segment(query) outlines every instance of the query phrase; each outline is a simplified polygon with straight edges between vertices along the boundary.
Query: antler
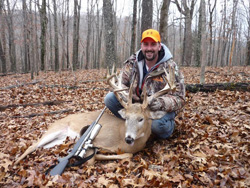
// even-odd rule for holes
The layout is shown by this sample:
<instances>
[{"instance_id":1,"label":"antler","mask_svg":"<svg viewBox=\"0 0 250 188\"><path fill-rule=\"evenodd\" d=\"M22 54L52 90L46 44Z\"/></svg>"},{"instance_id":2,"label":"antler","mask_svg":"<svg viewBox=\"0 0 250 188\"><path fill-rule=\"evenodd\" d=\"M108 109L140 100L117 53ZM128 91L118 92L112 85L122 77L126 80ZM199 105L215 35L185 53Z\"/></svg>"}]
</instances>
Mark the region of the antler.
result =
<instances>
[{"instance_id":1,"label":"antler","mask_svg":"<svg viewBox=\"0 0 250 188\"><path fill-rule=\"evenodd\" d=\"M169 66L169 74L167 71L163 66L163 68L165 72L165 75L163 75L163 78L167 83L163 89L159 91L152 95L152 98L156 98L160 96L165 94L171 90L174 91L176 90L175 81L174 67Z\"/></svg>"},{"instance_id":2,"label":"antler","mask_svg":"<svg viewBox=\"0 0 250 188\"><path fill-rule=\"evenodd\" d=\"M115 65L114 63L111 70L111 74L110 71L110 70L107 66L107 71L106 78L108 78L112 75L115 74Z\"/></svg>"},{"instance_id":3,"label":"antler","mask_svg":"<svg viewBox=\"0 0 250 188\"><path fill-rule=\"evenodd\" d=\"M167 83L163 89L155 93L149 97L147 97L146 90L146 86L144 86L143 91L144 98L143 103L143 108L146 108L148 106L148 102L155 98L156 98L163 95L167 93L171 90L174 91L176 90L175 79L174 67L169 66L168 69L169 67L169 72L168 74L167 70L163 67L165 74L164 76L163 74L163 78Z\"/></svg>"},{"instance_id":4,"label":"antler","mask_svg":"<svg viewBox=\"0 0 250 188\"><path fill-rule=\"evenodd\" d=\"M121 104L124 108L127 108L131 103L132 105L132 88L133 82L130 87L130 88L125 87L125 88L123 87L121 77L121 73L118 77L116 74L112 74L107 80L109 84L114 90L115 91L113 91L117 99ZM129 93L125 92L125 90L128 90L129 88Z\"/></svg>"}]
</instances>

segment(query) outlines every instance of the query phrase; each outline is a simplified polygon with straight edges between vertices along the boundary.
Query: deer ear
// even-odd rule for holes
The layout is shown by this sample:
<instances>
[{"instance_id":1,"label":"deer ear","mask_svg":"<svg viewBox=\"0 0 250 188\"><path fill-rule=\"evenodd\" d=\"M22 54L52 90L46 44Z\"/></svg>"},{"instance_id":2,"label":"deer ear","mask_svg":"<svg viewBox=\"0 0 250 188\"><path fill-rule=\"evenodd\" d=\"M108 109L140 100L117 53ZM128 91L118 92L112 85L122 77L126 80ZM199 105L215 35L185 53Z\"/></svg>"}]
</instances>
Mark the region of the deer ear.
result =
<instances>
[{"instance_id":1,"label":"deer ear","mask_svg":"<svg viewBox=\"0 0 250 188\"><path fill-rule=\"evenodd\" d=\"M118 112L124 120L125 118L126 120L125 116L125 109L122 109L118 111Z\"/></svg>"}]
</instances>

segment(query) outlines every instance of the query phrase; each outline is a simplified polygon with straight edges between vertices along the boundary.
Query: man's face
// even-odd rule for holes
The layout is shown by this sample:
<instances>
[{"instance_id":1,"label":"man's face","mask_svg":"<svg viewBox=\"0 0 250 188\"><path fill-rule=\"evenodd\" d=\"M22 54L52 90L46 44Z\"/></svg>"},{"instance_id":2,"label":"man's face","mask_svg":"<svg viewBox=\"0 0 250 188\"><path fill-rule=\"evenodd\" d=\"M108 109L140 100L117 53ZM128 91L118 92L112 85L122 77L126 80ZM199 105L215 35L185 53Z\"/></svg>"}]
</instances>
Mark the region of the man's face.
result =
<instances>
[{"instance_id":1,"label":"man's face","mask_svg":"<svg viewBox=\"0 0 250 188\"><path fill-rule=\"evenodd\" d=\"M158 58L158 53L161 48L161 44L159 42L155 42L153 39L149 38L145 38L141 44L141 49L144 56L146 60L151 61L156 60L154 59Z\"/></svg>"}]
</instances>

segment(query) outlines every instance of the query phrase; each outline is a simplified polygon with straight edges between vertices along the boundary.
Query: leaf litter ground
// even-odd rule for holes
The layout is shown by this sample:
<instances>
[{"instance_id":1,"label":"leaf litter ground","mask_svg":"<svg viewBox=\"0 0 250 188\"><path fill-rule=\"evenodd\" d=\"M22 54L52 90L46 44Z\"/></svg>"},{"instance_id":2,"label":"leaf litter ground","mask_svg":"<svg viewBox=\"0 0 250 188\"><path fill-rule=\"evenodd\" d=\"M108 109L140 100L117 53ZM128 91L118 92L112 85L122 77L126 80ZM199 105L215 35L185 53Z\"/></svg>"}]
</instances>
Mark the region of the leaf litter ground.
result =
<instances>
[{"instance_id":1,"label":"leaf litter ground","mask_svg":"<svg viewBox=\"0 0 250 188\"><path fill-rule=\"evenodd\" d=\"M119 161L98 162L93 166L84 166L67 169L62 176L49 177L44 175L45 170L55 162L57 158L67 155L67 149L73 147L75 140L67 140L63 145L50 149L39 149L31 154L18 165L13 165L14 160L47 130L49 124L70 114L103 109L103 100L109 89L109 85L104 81L106 70L84 70L73 73L69 72L53 73L54 72L41 73L32 81L29 74L19 74L0 77L0 124L1 128L0 157L0 187L7 187L250 187L250 135L250 92L236 91L218 91L210 93L199 92L186 94L186 106L176 119L176 129L172 137L166 140L153 140L149 142L144 150L134 155L132 159L127 159ZM237 82L250 82L250 67L208 68L206 72L206 83ZM199 83L199 68L182 68L186 84Z\"/></svg>"}]
</instances>

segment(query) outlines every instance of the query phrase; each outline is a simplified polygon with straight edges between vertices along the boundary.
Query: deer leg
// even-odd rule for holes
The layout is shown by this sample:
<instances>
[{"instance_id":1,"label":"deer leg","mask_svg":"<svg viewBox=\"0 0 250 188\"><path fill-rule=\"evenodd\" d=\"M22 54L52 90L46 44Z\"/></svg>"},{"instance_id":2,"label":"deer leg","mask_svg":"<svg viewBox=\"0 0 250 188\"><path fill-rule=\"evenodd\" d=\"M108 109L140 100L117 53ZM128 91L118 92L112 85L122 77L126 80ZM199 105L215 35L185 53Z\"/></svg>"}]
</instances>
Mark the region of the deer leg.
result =
<instances>
[{"instance_id":1,"label":"deer leg","mask_svg":"<svg viewBox=\"0 0 250 188\"><path fill-rule=\"evenodd\" d=\"M95 155L90 159L86 162L87 167L88 166L90 166L94 165L94 163L96 159L96 155ZM90 150L87 150L85 157L90 156L92 154L93 154L94 151L92 149L88 149Z\"/></svg>"},{"instance_id":2,"label":"deer leg","mask_svg":"<svg viewBox=\"0 0 250 188\"><path fill-rule=\"evenodd\" d=\"M98 160L119 160L127 158L132 158L133 156L133 154L129 153L123 153L125 154L114 155L110 155L96 154L95 159Z\"/></svg>"},{"instance_id":3,"label":"deer leg","mask_svg":"<svg viewBox=\"0 0 250 188\"><path fill-rule=\"evenodd\" d=\"M15 164L17 164L28 155L34 151L38 148L41 147L45 147L56 141L56 139L61 135L59 134L63 131L58 131L50 134L46 134L39 140L35 143L30 146L16 161Z\"/></svg>"},{"instance_id":4,"label":"deer leg","mask_svg":"<svg viewBox=\"0 0 250 188\"><path fill-rule=\"evenodd\" d=\"M35 143L30 146L16 161L15 164L17 164L29 154L36 150L37 148L41 147L46 148L50 148L56 145L62 144L66 138L68 136L72 138L74 138L79 135L70 129L71 128L67 127L65 129L50 133L45 134L42 138Z\"/></svg>"},{"instance_id":5,"label":"deer leg","mask_svg":"<svg viewBox=\"0 0 250 188\"><path fill-rule=\"evenodd\" d=\"M133 156L133 154L129 153L125 153L123 154L115 155L111 155L97 154L92 158L89 160L88 160L86 164L89 166L94 165L94 163L97 159L99 161L104 160L102 161L109 160L120 160L128 158L132 158ZM90 156L88 155L92 154L93 151L92 150L90 151L91 150L87 151L86 156Z\"/></svg>"},{"instance_id":6,"label":"deer leg","mask_svg":"<svg viewBox=\"0 0 250 188\"><path fill-rule=\"evenodd\" d=\"M36 150L38 147L37 148L38 143L34 143L36 144L33 144L19 157L18 158L15 162L14 164L16 165L17 164L29 154Z\"/></svg>"},{"instance_id":7,"label":"deer leg","mask_svg":"<svg viewBox=\"0 0 250 188\"><path fill-rule=\"evenodd\" d=\"M65 129L55 132L52 133L47 135L42 138L38 145L38 147L42 147L46 149L49 148L56 146L54 145L59 145L63 143L68 136L73 139L79 136L79 133L77 133L73 131L68 127L65 128Z\"/></svg>"}]
</instances>

